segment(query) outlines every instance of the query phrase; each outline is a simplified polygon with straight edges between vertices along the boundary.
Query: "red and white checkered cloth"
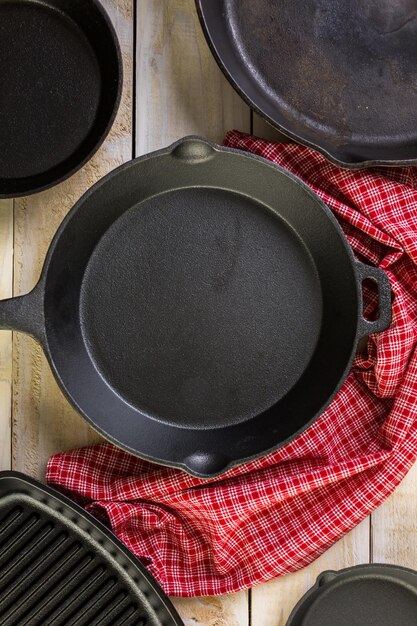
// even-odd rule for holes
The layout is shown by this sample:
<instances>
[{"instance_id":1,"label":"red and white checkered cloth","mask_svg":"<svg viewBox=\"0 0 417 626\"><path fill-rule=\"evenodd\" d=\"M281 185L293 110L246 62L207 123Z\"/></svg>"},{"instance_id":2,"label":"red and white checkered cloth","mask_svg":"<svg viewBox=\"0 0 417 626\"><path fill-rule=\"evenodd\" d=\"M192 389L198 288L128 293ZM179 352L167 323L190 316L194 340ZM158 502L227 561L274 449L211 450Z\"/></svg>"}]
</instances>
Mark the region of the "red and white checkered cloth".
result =
<instances>
[{"instance_id":1,"label":"red and white checkered cloth","mask_svg":"<svg viewBox=\"0 0 417 626\"><path fill-rule=\"evenodd\" d=\"M250 151L272 160L302 178L333 210L358 258L383 268L388 274L394 295L392 326L384 332L369 338L367 352L357 356L348 379L326 412L308 429L293 441L268 456L231 470L224 477L205 482L180 471L154 465L133 457L108 443L52 456L47 471L47 481L83 502L91 513L107 520L115 533L140 558L169 594L186 596L230 593L299 569L312 561L371 512L393 491L417 457L417 358L415 349L417 338L417 168L383 168L349 172L331 164L320 154L296 144L274 144L234 131L227 134L225 145Z\"/></svg>"}]
</instances>

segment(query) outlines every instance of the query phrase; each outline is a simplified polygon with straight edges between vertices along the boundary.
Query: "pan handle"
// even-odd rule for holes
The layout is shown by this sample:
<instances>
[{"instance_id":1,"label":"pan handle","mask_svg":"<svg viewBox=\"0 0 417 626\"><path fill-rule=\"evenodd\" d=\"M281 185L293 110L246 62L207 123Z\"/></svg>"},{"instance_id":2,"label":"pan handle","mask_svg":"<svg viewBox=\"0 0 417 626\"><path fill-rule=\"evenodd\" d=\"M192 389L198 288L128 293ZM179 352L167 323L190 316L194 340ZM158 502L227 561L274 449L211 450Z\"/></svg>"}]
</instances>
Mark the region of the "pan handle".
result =
<instances>
[{"instance_id":1,"label":"pan handle","mask_svg":"<svg viewBox=\"0 0 417 626\"><path fill-rule=\"evenodd\" d=\"M177 141L169 147L169 150L175 158L179 159L188 163L189 164L198 164L204 161L210 160L216 154L216 145L207 139L199 136L189 135Z\"/></svg>"},{"instance_id":2,"label":"pan handle","mask_svg":"<svg viewBox=\"0 0 417 626\"><path fill-rule=\"evenodd\" d=\"M225 472L230 465L230 459L221 453L204 451L197 451L185 459L183 465L184 469L190 474L200 478L209 479L221 474Z\"/></svg>"},{"instance_id":3,"label":"pan handle","mask_svg":"<svg viewBox=\"0 0 417 626\"><path fill-rule=\"evenodd\" d=\"M361 263L356 263L356 268L360 298L360 310L358 330L359 338L365 337L371 334L380 332L384 330L390 325L392 313L391 290L390 284L387 276L385 272L378 268ZM366 320L363 315L362 283L366 279L372 279L377 285L379 301L379 318L373 321Z\"/></svg>"},{"instance_id":4,"label":"pan handle","mask_svg":"<svg viewBox=\"0 0 417 626\"><path fill-rule=\"evenodd\" d=\"M19 331L30 335L42 343L43 343L46 335L45 330L45 324L43 306L43 301L44 291L43 286L40 281L31 292L25 295L0 301L0 330L8 330Z\"/></svg>"}]
</instances>

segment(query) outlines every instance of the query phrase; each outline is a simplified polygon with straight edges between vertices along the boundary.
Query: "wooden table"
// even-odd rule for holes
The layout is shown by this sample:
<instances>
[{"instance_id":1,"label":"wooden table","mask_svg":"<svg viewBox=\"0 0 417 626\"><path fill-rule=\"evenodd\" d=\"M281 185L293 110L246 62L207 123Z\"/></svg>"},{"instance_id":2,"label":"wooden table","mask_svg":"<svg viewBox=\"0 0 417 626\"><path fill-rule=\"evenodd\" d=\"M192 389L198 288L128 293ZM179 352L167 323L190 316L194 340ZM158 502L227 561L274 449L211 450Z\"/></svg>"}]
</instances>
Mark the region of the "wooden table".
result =
<instances>
[{"instance_id":1,"label":"wooden table","mask_svg":"<svg viewBox=\"0 0 417 626\"><path fill-rule=\"evenodd\" d=\"M267 137L277 137L276 133L253 114L226 82L211 56L201 32L192 0L137 0L136 7L133 0L102 0L113 20L123 49L125 75L122 105L112 132L101 149L82 171L53 189L28 198L0 202L0 298L25 293L36 283L51 238L68 210L88 187L111 169L133 157L164 146L187 134L200 134L220 143L226 130L235 128ZM303 592L311 586L319 572L328 568L336 569L368 561L396 563L417 569L417 466L386 503L311 566L298 573L231 596L191 600L175 598L175 603L187 626L284 626L289 612ZM53 453L101 440L74 411L59 391L40 348L33 340L17 333L0 332L0 456L2 469L13 468L43 480L47 459Z\"/></svg>"}]
</instances>

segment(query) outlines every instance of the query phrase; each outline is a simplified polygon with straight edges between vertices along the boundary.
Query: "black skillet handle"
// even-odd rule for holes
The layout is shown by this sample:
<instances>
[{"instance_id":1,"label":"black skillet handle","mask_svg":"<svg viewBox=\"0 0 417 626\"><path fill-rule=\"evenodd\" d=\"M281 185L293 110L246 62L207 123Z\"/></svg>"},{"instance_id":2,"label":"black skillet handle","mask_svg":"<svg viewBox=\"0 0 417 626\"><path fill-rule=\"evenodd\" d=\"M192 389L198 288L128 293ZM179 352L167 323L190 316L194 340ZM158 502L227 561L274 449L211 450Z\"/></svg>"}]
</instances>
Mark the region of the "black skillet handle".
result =
<instances>
[{"instance_id":1,"label":"black skillet handle","mask_svg":"<svg viewBox=\"0 0 417 626\"><path fill-rule=\"evenodd\" d=\"M379 318L373 321L366 320L363 316L362 305L362 297L360 303L360 312L358 328L358 332L359 338L365 337L371 334L380 332L384 330L390 325L392 313L391 290L390 284L386 273L381 269L357 262L356 269L359 289L359 293L362 294L362 284L365 279L372 279L376 284L378 289L379 305Z\"/></svg>"},{"instance_id":2,"label":"black skillet handle","mask_svg":"<svg viewBox=\"0 0 417 626\"><path fill-rule=\"evenodd\" d=\"M197 164L212 158L216 152L217 145L203 137L193 135L189 135L179 140L172 144L168 149L175 158L185 161L189 164Z\"/></svg>"},{"instance_id":3,"label":"black skillet handle","mask_svg":"<svg viewBox=\"0 0 417 626\"><path fill-rule=\"evenodd\" d=\"M42 343L45 337L45 325L43 309L43 297L44 291L42 283L38 283L38 285L29 293L25 295L0 301L0 330L8 330L19 331L30 335Z\"/></svg>"},{"instance_id":4,"label":"black skillet handle","mask_svg":"<svg viewBox=\"0 0 417 626\"><path fill-rule=\"evenodd\" d=\"M221 453L197 451L186 459L184 460L183 467L189 473L199 478L210 479L226 472L230 465L230 459Z\"/></svg>"}]
</instances>

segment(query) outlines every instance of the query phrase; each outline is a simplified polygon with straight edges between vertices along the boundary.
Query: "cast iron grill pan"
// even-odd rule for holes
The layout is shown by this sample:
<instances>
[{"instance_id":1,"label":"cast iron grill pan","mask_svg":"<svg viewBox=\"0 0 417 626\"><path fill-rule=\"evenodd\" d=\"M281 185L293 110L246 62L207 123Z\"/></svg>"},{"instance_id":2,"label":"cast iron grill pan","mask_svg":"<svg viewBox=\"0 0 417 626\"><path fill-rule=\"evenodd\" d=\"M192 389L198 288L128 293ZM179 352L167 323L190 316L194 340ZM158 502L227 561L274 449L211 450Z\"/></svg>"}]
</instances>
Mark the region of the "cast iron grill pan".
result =
<instances>
[{"instance_id":1,"label":"cast iron grill pan","mask_svg":"<svg viewBox=\"0 0 417 626\"><path fill-rule=\"evenodd\" d=\"M92 156L104 139L111 126L119 103L122 80L121 56L115 32L105 11L97 0L0 0L0 197L10 197L29 194L47 187L69 176Z\"/></svg>"},{"instance_id":2,"label":"cast iron grill pan","mask_svg":"<svg viewBox=\"0 0 417 626\"><path fill-rule=\"evenodd\" d=\"M336 572L332 571L325 572L319 576L314 587L303 596L290 615L287 626L415 626L417 622L417 571L392 565L367 564L357 566Z\"/></svg>"},{"instance_id":3,"label":"cast iron grill pan","mask_svg":"<svg viewBox=\"0 0 417 626\"><path fill-rule=\"evenodd\" d=\"M415 163L417 159L417 109L415 105L417 88L417 0L255 0L195 0L208 42L222 70L240 94L268 121L292 138L319 150L336 163L351 168L375 164L398 164Z\"/></svg>"},{"instance_id":4,"label":"cast iron grill pan","mask_svg":"<svg viewBox=\"0 0 417 626\"><path fill-rule=\"evenodd\" d=\"M4 626L180 626L182 622L168 599L140 564L109 531L74 504L56 492L18 473L3 471L0 475L0 623Z\"/></svg>"}]
</instances>

